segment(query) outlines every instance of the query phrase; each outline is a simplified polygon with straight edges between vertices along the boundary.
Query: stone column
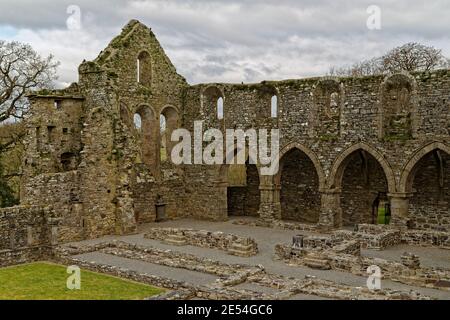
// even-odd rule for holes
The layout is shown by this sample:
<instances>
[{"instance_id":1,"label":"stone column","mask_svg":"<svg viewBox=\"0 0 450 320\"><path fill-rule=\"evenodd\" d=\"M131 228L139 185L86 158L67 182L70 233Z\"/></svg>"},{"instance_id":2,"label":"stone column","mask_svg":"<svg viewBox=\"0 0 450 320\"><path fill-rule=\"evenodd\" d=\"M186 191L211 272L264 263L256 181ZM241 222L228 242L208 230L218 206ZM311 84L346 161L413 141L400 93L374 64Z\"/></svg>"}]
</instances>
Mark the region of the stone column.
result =
<instances>
[{"instance_id":1,"label":"stone column","mask_svg":"<svg viewBox=\"0 0 450 320\"><path fill-rule=\"evenodd\" d=\"M329 189L327 190L321 190L321 209L318 226L322 229L327 230L342 227L342 211L340 203L340 199L341 189Z\"/></svg>"},{"instance_id":2,"label":"stone column","mask_svg":"<svg viewBox=\"0 0 450 320\"><path fill-rule=\"evenodd\" d=\"M262 176L260 186L259 188L260 192L260 202L259 215L260 219L267 221L281 220L281 214L280 191L280 186L274 184L267 180L271 177L266 177Z\"/></svg>"},{"instance_id":3,"label":"stone column","mask_svg":"<svg viewBox=\"0 0 450 320\"><path fill-rule=\"evenodd\" d=\"M28 224L27 227L27 245L29 246L33 246L35 242L34 239L33 231L34 229L34 225L32 224Z\"/></svg>"},{"instance_id":4,"label":"stone column","mask_svg":"<svg viewBox=\"0 0 450 320\"><path fill-rule=\"evenodd\" d=\"M218 196L217 201L216 214L214 214L214 220L217 221L227 221L228 219L228 204L227 193L228 183L225 181L218 181L216 182L217 194Z\"/></svg>"},{"instance_id":5,"label":"stone column","mask_svg":"<svg viewBox=\"0 0 450 320\"><path fill-rule=\"evenodd\" d=\"M408 228L409 218L409 200L413 194L409 193L389 193L388 196L390 201L391 213L391 220L390 224L402 228Z\"/></svg>"},{"instance_id":6,"label":"stone column","mask_svg":"<svg viewBox=\"0 0 450 320\"><path fill-rule=\"evenodd\" d=\"M47 219L47 225L49 234L48 235L48 239L49 243L51 246L55 246L59 244L59 232L58 228L61 221L61 218L51 218L51 217Z\"/></svg>"}]
</instances>

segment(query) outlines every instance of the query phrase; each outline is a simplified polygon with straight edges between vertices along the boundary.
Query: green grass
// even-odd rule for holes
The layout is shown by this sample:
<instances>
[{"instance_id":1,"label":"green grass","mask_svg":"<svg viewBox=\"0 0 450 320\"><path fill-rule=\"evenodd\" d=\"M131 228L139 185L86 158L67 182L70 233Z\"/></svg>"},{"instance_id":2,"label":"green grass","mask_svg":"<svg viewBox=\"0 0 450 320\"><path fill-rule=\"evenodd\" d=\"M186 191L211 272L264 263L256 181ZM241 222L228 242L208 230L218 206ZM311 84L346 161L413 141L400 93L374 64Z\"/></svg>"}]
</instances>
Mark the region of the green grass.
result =
<instances>
[{"instance_id":1,"label":"green grass","mask_svg":"<svg viewBox=\"0 0 450 320\"><path fill-rule=\"evenodd\" d=\"M385 207L383 206L378 208L377 224L389 224L390 218L390 217L385 215L386 213Z\"/></svg>"},{"instance_id":2,"label":"green grass","mask_svg":"<svg viewBox=\"0 0 450 320\"><path fill-rule=\"evenodd\" d=\"M0 299L3 300L132 300L141 299L162 293L164 289L156 288L147 285L81 269L81 286L80 290L69 290L66 285L67 279L70 275L66 271L66 267L59 265L48 263L39 262L0 269Z\"/></svg>"}]
</instances>

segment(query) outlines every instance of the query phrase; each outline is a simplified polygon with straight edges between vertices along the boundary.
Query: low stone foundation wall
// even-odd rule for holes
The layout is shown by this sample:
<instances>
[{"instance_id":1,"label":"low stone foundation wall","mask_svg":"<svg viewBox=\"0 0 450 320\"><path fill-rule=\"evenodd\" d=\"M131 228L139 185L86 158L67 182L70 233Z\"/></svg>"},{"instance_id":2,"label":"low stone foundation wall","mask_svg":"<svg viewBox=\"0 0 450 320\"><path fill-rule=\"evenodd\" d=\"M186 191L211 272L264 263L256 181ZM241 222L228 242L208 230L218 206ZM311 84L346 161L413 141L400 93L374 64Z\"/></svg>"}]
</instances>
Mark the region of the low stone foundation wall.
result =
<instances>
[{"instance_id":1,"label":"low stone foundation wall","mask_svg":"<svg viewBox=\"0 0 450 320\"><path fill-rule=\"evenodd\" d=\"M442 268L435 268L421 267L420 262L418 257L409 253L404 253L401 258L401 263L378 258L362 257L358 252L357 246L359 246L358 240L351 242L347 242L329 249L313 248L294 248L290 245L280 244L276 245L275 250L275 257L291 265L300 265L310 267L315 269L330 270L330 269L352 273L361 276L367 276L367 268L373 265L377 266L381 269L382 277L407 284L444 290L450 290L450 270Z\"/></svg>"},{"instance_id":2,"label":"low stone foundation wall","mask_svg":"<svg viewBox=\"0 0 450 320\"><path fill-rule=\"evenodd\" d=\"M0 250L0 267L3 267L38 261L46 260L48 257L51 249L49 247L37 246L32 247L28 247L2 250Z\"/></svg>"},{"instance_id":3,"label":"low stone foundation wall","mask_svg":"<svg viewBox=\"0 0 450 320\"><path fill-rule=\"evenodd\" d=\"M422 246L429 246L450 248L450 233L446 232L432 231L408 230L401 233L401 239L402 243L413 245Z\"/></svg>"},{"instance_id":4,"label":"low stone foundation wall","mask_svg":"<svg viewBox=\"0 0 450 320\"><path fill-rule=\"evenodd\" d=\"M347 240L359 240L363 248L379 250L385 249L389 247L397 245L401 243L401 231L397 229L388 226L382 225L358 224L356 231L337 230L332 233L334 237Z\"/></svg>"},{"instance_id":5,"label":"low stone foundation wall","mask_svg":"<svg viewBox=\"0 0 450 320\"><path fill-rule=\"evenodd\" d=\"M53 209L49 207L21 205L23 206L18 206L0 209L0 266L4 266L13 265L30 262L42 259L48 255L51 244L57 240L57 225L58 219L56 219Z\"/></svg>"},{"instance_id":6,"label":"low stone foundation wall","mask_svg":"<svg viewBox=\"0 0 450 320\"><path fill-rule=\"evenodd\" d=\"M238 220L234 220L232 223L236 225L259 226L258 227L276 228L286 230L295 230L313 232L320 230L316 225L289 221L275 220L265 220L261 219L255 220L240 219Z\"/></svg>"},{"instance_id":7,"label":"low stone foundation wall","mask_svg":"<svg viewBox=\"0 0 450 320\"><path fill-rule=\"evenodd\" d=\"M237 264L227 264L186 254L135 245L119 241L112 241L93 245L74 247L59 247L54 250L53 260L66 265L73 264L85 269L108 274L160 287L168 288L174 290L149 299L155 300L170 299L189 299L196 298L220 300L274 300L287 299L299 293L335 299L386 300L400 299L405 300L429 300L430 298L415 292L405 292L384 289L377 291L371 291L365 288L357 288L328 281L321 280L308 276L303 279L297 279L289 278L279 275L268 274L261 266L252 266ZM207 285L195 285L173 280L163 277L159 277L93 262L88 262L72 256L93 251L97 251L122 257L189 270L204 272L220 276L214 283ZM235 286L244 283L252 283L262 286L277 289L276 293L269 294L245 289L239 289Z\"/></svg>"},{"instance_id":8,"label":"low stone foundation wall","mask_svg":"<svg viewBox=\"0 0 450 320\"><path fill-rule=\"evenodd\" d=\"M103 242L98 244L85 246L66 246L55 248L55 256L61 256L65 257L78 255L91 252L100 252L125 258L131 259L178 268L207 273L223 277L249 272L258 272L262 270L260 267L254 267L242 264L228 264L213 260L170 250L164 250L151 247L141 246L121 241L115 241L108 242Z\"/></svg>"},{"instance_id":9,"label":"low stone foundation wall","mask_svg":"<svg viewBox=\"0 0 450 320\"><path fill-rule=\"evenodd\" d=\"M258 253L258 249L256 241L254 239L246 237L241 237L233 234L229 234L218 231L214 232L199 230L179 228L151 228L144 236L144 238L162 241L174 245L191 245L206 248L217 249L225 251L232 255L242 256L247 257L252 256Z\"/></svg>"}]
</instances>

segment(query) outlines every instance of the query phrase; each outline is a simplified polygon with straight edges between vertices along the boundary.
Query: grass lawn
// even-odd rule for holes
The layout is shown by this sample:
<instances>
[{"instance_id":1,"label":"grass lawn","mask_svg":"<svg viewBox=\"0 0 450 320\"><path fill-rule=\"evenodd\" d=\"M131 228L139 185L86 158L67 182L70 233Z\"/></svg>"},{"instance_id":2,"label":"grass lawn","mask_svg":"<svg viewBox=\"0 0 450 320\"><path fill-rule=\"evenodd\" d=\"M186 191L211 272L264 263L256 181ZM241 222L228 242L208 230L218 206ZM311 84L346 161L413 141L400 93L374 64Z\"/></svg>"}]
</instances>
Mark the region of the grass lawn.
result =
<instances>
[{"instance_id":1,"label":"grass lawn","mask_svg":"<svg viewBox=\"0 0 450 320\"><path fill-rule=\"evenodd\" d=\"M384 207L380 207L378 210L377 224L389 224L390 220L390 217L388 216L386 216L386 211Z\"/></svg>"},{"instance_id":2,"label":"grass lawn","mask_svg":"<svg viewBox=\"0 0 450 320\"><path fill-rule=\"evenodd\" d=\"M147 285L102 274L81 270L81 290L68 290L66 284L67 279L71 274L67 274L65 266L42 262L1 268L0 271L0 299L3 300L128 300L141 299L155 295L163 292L163 289L152 287Z\"/></svg>"}]
</instances>

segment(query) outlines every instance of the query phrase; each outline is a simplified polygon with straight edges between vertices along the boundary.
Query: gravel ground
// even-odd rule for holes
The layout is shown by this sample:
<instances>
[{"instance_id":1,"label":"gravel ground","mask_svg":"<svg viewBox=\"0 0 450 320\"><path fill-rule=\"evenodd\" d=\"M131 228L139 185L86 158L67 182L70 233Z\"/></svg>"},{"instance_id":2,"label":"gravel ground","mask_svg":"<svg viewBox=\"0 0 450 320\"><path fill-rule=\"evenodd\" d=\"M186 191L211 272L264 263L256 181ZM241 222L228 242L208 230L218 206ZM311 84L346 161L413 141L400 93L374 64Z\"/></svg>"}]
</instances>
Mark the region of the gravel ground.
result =
<instances>
[{"instance_id":1,"label":"gravel ground","mask_svg":"<svg viewBox=\"0 0 450 320\"><path fill-rule=\"evenodd\" d=\"M367 278L343 272L331 270L317 270L304 267L287 265L283 262L273 260L275 243L290 243L294 234L309 234L308 232L244 226L231 224L231 221L225 222L212 222L187 219L179 220L148 224L140 226L139 234L126 236L110 236L98 239L85 241L81 243L97 243L105 240L118 239L132 243L177 251L228 263L239 263L253 265L263 265L268 272L298 278L302 278L307 275L313 275L319 278L357 287L365 287ZM202 248L191 246L174 246L163 244L159 241L142 238L146 229L153 227L180 227L225 232L254 238L258 242L259 254L249 258L232 256L221 250ZM423 248L407 246L398 246L383 251L363 250L363 255L384 258L390 260L399 260L401 255L405 250L419 255L424 265L450 267L450 251L432 248ZM166 272L178 280L201 283L198 277L206 279L202 283L212 282L211 275L204 274L195 272L197 276L189 277L190 271L160 266L149 264L148 270L156 275L165 275L160 272ZM406 285L388 280L382 280L382 287L398 290L414 290L439 299L450 299L450 292ZM131 260L126 263L129 268L136 270L133 265L144 267L143 262ZM110 260L111 263L121 263L120 260ZM104 263L109 263L103 255ZM97 253L93 253L91 257L95 258ZM176 269L171 272L167 269Z\"/></svg>"},{"instance_id":2,"label":"gravel ground","mask_svg":"<svg viewBox=\"0 0 450 320\"><path fill-rule=\"evenodd\" d=\"M180 273L180 269L165 266L132 259L125 258L99 252L94 252L74 256L77 258L87 261L100 263L108 265L116 266L136 271L142 273L164 277L193 284L204 285L214 282L217 277L199 272L187 270L183 270Z\"/></svg>"}]
</instances>

